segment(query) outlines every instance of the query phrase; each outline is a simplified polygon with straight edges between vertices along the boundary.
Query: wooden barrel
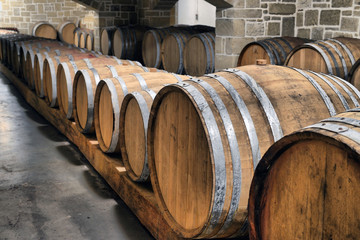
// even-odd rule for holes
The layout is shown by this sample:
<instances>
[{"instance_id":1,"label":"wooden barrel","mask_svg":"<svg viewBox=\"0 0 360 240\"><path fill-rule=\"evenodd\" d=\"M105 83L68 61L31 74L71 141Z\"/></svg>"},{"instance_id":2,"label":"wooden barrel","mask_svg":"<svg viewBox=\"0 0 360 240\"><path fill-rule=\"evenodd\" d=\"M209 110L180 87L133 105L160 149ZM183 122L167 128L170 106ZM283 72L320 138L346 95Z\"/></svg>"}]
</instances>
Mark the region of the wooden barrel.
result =
<instances>
[{"instance_id":1,"label":"wooden barrel","mask_svg":"<svg viewBox=\"0 0 360 240\"><path fill-rule=\"evenodd\" d=\"M103 55L105 57L97 58L93 58L86 60L63 62L58 65L57 73L56 77L57 81L57 87L58 103L60 111L66 118L71 119L73 118L73 106L72 102L73 98L72 96L73 90L73 82L76 72L80 69L89 69L95 67L110 65L134 65L141 66L141 63L125 60L121 60L114 57L107 57Z\"/></svg>"},{"instance_id":2,"label":"wooden barrel","mask_svg":"<svg viewBox=\"0 0 360 240\"><path fill-rule=\"evenodd\" d=\"M154 73L140 73L127 76L123 76L105 80L100 82L95 94L95 104L94 117L96 134L101 150L108 153L120 152L119 129L119 124L111 125L114 124L113 119L115 119L117 123L120 118L120 109L122 101L125 95L134 91L139 91L145 88L147 89L151 87L150 93L154 97L155 92L151 89L159 84L165 84L177 82L184 78L184 76L169 73L159 72ZM105 119L110 115L112 119ZM110 105L105 104L105 102L110 102Z\"/></svg>"},{"instance_id":3,"label":"wooden barrel","mask_svg":"<svg viewBox=\"0 0 360 240\"><path fill-rule=\"evenodd\" d=\"M57 85L56 75L59 64L63 62L72 61L78 61L84 59L88 59L93 58L101 56L96 54L90 53L76 53L74 54L68 54L60 56L48 56L44 59L43 68L43 81L45 100L50 107L58 107L57 94Z\"/></svg>"},{"instance_id":4,"label":"wooden barrel","mask_svg":"<svg viewBox=\"0 0 360 240\"><path fill-rule=\"evenodd\" d=\"M78 47L79 47L80 41L81 30L80 28L76 28L74 31L74 39L73 41L75 46Z\"/></svg>"},{"instance_id":5,"label":"wooden barrel","mask_svg":"<svg viewBox=\"0 0 360 240\"><path fill-rule=\"evenodd\" d=\"M74 33L76 26L73 22L69 21L65 21L60 24L59 24L57 29L59 34L59 40L65 42L69 44L74 44Z\"/></svg>"},{"instance_id":6,"label":"wooden barrel","mask_svg":"<svg viewBox=\"0 0 360 240\"><path fill-rule=\"evenodd\" d=\"M348 76L347 80L352 84L358 89L360 89L360 66L360 59L358 59L353 65L350 70Z\"/></svg>"},{"instance_id":7,"label":"wooden barrel","mask_svg":"<svg viewBox=\"0 0 360 240\"><path fill-rule=\"evenodd\" d=\"M86 42L85 47L85 48L90 51L92 51L94 48L94 36L93 32L90 31L87 35L86 37L85 44Z\"/></svg>"},{"instance_id":8,"label":"wooden barrel","mask_svg":"<svg viewBox=\"0 0 360 240\"><path fill-rule=\"evenodd\" d=\"M360 173L359 169L360 151L360 114L359 109L353 109L348 112L337 115L305 128L281 139L270 148L258 164L251 186L249 201L250 239L360 239L360 230L358 226L358 217L360 213L360 208L357 204L360 200Z\"/></svg>"},{"instance_id":9,"label":"wooden barrel","mask_svg":"<svg viewBox=\"0 0 360 240\"><path fill-rule=\"evenodd\" d=\"M172 30L170 29L165 28L163 29L150 30L146 32L145 33L143 38L142 47L142 56L145 66L150 67L161 68L162 64L161 63L161 44L163 40Z\"/></svg>"},{"instance_id":10,"label":"wooden barrel","mask_svg":"<svg viewBox=\"0 0 360 240\"><path fill-rule=\"evenodd\" d=\"M309 69L316 72L320 72L332 74L340 77L344 79L347 79L349 71L356 60L360 58L360 39L346 38L336 38L323 41L318 41L314 43L306 43L293 49L286 60L284 65L305 69Z\"/></svg>"},{"instance_id":11,"label":"wooden barrel","mask_svg":"<svg viewBox=\"0 0 360 240\"><path fill-rule=\"evenodd\" d=\"M160 77L148 79L152 76L146 75L145 76L146 83L150 90L144 90L137 92L130 92L125 96L124 92L117 93L120 104L122 100L120 111L120 117L116 118L115 110L117 105L109 96L106 97L100 96L100 101L112 101L112 106L111 112L114 117L113 119L119 119L120 127L120 135L115 134L117 130L116 124L113 129L110 129L106 122L108 121L103 115L100 127L101 133L103 132L108 133L107 136L102 134L101 137L102 141L98 140L102 150L105 145L107 152L115 152L120 147L124 165L130 178L134 181L139 182L148 181L150 173L148 168L147 149L147 134L148 120L152 103L156 93L167 84L179 82L189 78L187 76L168 73L162 73ZM116 142L118 146L112 151L111 147L115 147ZM105 113L108 108L101 111ZM97 137L98 135L98 129L96 128Z\"/></svg>"},{"instance_id":12,"label":"wooden barrel","mask_svg":"<svg viewBox=\"0 0 360 240\"><path fill-rule=\"evenodd\" d=\"M113 77L120 75L140 72L153 71L158 71L154 68L146 68L139 66L122 65L118 65L112 66L109 65L105 67L99 67L95 68L78 70L74 77L73 90L73 106L75 110L74 117L77 126L80 132L85 133L93 133L95 129L94 128L94 98L97 84L99 83L101 79Z\"/></svg>"},{"instance_id":13,"label":"wooden barrel","mask_svg":"<svg viewBox=\"0 0 360 240\"><path fill-rule=\"evenodd\" d=\"M83 53L86 51L76 48L62 47L60 48L54 49L50 49L50 51L41 51L35 54L34 59L33 68L32 70L34 78L34 85L36 94L40 97L45 97L44 85L43 72L44 61L46 57L50 57L61 56L71 54L76 54Z\"/></svg>"},{"instance_id":14,"label":"wooden barrel","mask_svg":"<svg viewBox=\"0 0 360 240\"><path fill-rule=\"evenodd\" d=\"M149 118L148 133L148 160L152 186L160 208L165 218L174 231L184 238L209 238L232 237L247 235L247 213L248 197L253 171L261 157L272 144L291 132L351 108L359 106L360 92L349 83L339 78L302 70L273 65L249 65L233 69L229 69L202 77L186 80L181 83L167 86L160 90L154 100Z\"/></svg>"},{"instance_id":15,"label":"wooden barrel","mask_svg":"<svg viewBox=\"0 0 360 240\"><path fill-rule=\"evenodd\" d=\"M283 65L287 57L292 49L303 44L312 41L310 40L301 38L293 37L278 37L274 38L271 38L263 40L252 42L246 45L242 50L239 56L237 65L239 66L255 64L257 59L265 59L268 63L276 65Z\"/></svg>"},{"instance_id":16,"label":"wooden barrel","mask_svg":"<svg viewBox=\"0 0 360 240\"><path fill-rule=\"evenodd\" d=\"M46 46L42 48L36 48L33 50L31 49L27 51L26 64L25 63L26 69L25 68L27 78L26 79L28 82L31 89L35 89L36 94L40 97L44 97L43 84L42 74L43 72L43 61L46 55L56 56L55 55L59 56L67 52L71 53L78 52L80 50L66 46L62 46L50 47Z\"/></svg>"},{"instance_id":17,"label":"wooden barrel","mask_svg":"<svg viewBox=\"0 0 360 240\"><path fill-rule=\"evenodd\" d=\"M161 50L161 55L163 67L166 71L172 72L180 74L184 73L184 49L187 41L190 36L191 35L185 32L180 32L178 33L172 33L165 37L165 38L162 43Z\"/></svg>"},{"instance_id":18,"label":"wooden barrel","mask_svg":"<svg viewBox=\"0 0 360 240\"><path fill-rule=\"evenodd\" d=\"M63 43L58 41L42 40L32 40L28 41L20 42L20 48L19 52L20 56L19 57L20 65L19 67L20 77L26 78L24 79L27 80L27 75L28 73L26 67L26 58L28 51L28 50L45 48L46 47L50 49L53 48L57 48L62 47L65 45Z\"/></svg>"},{"instance_id":19,"label":"wooden barrel","mask_svg":"<svg viewBox=\"0 0 360 240\"><path fill-rule=\"evenodd\" d=\"M189 38L186 44L184 51L184 64L185 72L190 75L195 76L199 76L203 75L207 73L211 73L215 71L215 40L214 33L202 33L193 36Z\"/></svg>"},{"instance_id":20,"label":"wooden barrel","mask_svg":"<svg viewBox=\"0 0 360 240\"><path fill-rule=\"evenodd\" d=\"M54 26L49 23L44 21L36 22L32 29L32 35L34 36L41 37L49 39L56 39L57 37L57 31Z\"/></svg>"},{"instance_id":21,"label":"wooden barrel","mask_svg":"<svg viewBox=\"0 0 360 240\"><path fill-rule=\"evenodd\" d=\"M112 48L113 50L112 43L113 36L117 28L114 26L111 27L108 27L102 28L100 38L100 49L103 54L108 55L113 55Z\"/></svg>"}]
</instances>

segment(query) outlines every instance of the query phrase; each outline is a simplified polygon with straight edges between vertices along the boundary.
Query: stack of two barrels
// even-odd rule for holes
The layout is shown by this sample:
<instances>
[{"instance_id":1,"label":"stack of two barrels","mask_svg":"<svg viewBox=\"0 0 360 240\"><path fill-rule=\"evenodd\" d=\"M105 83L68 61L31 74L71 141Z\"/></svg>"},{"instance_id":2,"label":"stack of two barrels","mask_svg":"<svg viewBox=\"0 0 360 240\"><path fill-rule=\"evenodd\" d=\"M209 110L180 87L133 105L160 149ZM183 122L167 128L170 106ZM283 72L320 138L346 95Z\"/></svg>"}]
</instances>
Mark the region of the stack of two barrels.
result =
<instances>
[{"instance_id":1,"label":"stack of two barrels","mask_svg":"<svg viewBox=\"0 0 360 240\"><path fill-rule=\"evenodd\" d=\"M145 33L142 45L142 55L145 65L151 67L162 68L170 72L181 74L185 73L194 76L200 76L205 74L214 72L215 68L215 37L214 28L200 25L194 26L181 26L150 30Z\"/></svg>"}]
</instances>

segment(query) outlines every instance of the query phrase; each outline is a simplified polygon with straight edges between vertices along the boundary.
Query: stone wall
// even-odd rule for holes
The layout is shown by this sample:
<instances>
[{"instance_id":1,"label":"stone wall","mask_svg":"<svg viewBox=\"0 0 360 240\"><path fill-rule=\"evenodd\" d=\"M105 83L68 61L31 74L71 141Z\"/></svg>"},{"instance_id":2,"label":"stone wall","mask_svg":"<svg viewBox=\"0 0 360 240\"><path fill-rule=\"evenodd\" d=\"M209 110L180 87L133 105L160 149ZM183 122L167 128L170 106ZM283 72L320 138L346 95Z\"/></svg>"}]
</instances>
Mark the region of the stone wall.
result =
<instances>
[{"instance_id":1,"label":"stone wall","mask_svg":"<svg viewBox=\"0 0 360 240\"><path fill-rule=\"evenodd\" d=\"M162 26L169 26L171 23L171 10L153 10L152 1L126 0L90 0L79 0L75 1L67 0L0 0L1 5L0 14L0 25L3 27L17 27L21 33L30 34L34 24L39 21L47 21L56 27L63 21L69 20L75 23L80 20L83 27L94 30L95 40L95 48L99 51L100 43L100 32L102 27L117 25L116 26L132 24L141 24L155 27Z\"/></svg>"},{"instance_id":2,"label":"stone wall","mask_svg":"<svg viewBox=\"0 0 360 240\"><path fill-rule=\"evenodd\" d=\"M217 12L216 27L216 69L236 66L239 54L245 45L253 41L271 37L286 36L295 36L314 39L321 39L340 36L359 37L360 0L225 0L234 6Z\"/></svg>"}]
</instances>

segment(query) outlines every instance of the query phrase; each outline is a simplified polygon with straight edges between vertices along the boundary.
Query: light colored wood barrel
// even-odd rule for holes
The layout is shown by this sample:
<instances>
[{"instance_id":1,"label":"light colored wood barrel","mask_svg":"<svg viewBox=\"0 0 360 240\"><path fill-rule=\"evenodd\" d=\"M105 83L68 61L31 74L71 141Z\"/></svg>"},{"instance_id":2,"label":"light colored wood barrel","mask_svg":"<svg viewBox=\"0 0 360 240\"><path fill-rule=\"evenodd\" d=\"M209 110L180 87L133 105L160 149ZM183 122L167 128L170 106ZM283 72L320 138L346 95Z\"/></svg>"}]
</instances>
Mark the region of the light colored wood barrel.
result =
<instances>
[{"instance_id":1,"label":"light colored wood barrel","mask_svg":"<svg viewBox=\"0 0 360 240\"><path fill-rule=\"evenodd\" d=\"M113 55L112 48L113 50L112 43L113 36L116 30L116 27L112 26L113 27L106 27L101 30L100 41L100 49L103 54L108 55Z\"/></svg>"},{"instance_id":2,"label":"light colored wood barrel","mask_svg":"<svg viewBox=\"0 0 360 240\"><path fill-rule=\"evenodd\" d=\"M344 79L347 79L350 69L357 59L360 58L360 39L344 38L336 38L332 39L329 39L325 41L318 41L314 43L307 43L298 47L293 49L286 60L284 65L305 69L309 69L314 71L332 74L340 77Z\"/></svg>"},{"instance_id":3,"label":"light colored wood barrel","mask_svg":"<svg viewBox=\"0 0 360 240\"><path fill-rule=\"evenodd\" d=\"M57 31L53 25L49 23L44 21L36 22L32 29L32 35L34 36L41 37L49 39L56 39L57 37Z\"/></svg>"},{"instance_id":4,"label":"light colored wood barrel","mask_svg":"<svg viewBox=\"0 0 360 240\"><path fill-rule=\"evenodd\" d=\"M278 37L274 38L271 38L263 40L252 42L246 45L242 50L239 56L237 65L239 66L250 65L255 64L257 59L264 59L270 64L283 65L288 55L292 49L298 46L311 41L311 40L301 38L293 37Z\"/></svg>"},{"instance_id":5,"label":"light colored wood barrel","mask_svg":"<svg viewBox=\"0 0 360 240\"><path fill-rule=\"evenodd\" d=\"M161 44L163 40L171 31L171 29L167 29L163 28L165 29L150 30L146 32L145 33L143 38L142 47L142 56L145 66L150 67L161 68L162 64L161 63Z\"/></svg>"},{"instance_id":6,"label":"light colored wood barrel","mask_svg":"<svg viewBox=\"0 0 360 240\"><path fill-rule=\"evenodd\" d=\"M93 133L95 129L94 128L94 100L96 88L101 79L113 77L120 75L128 74L132 73L152 71L158 71L154 68L146 68L141 66L119 65L111 66L109 65L105 67L99 67L95 68L78 70L74 77L73 90L73 102L75 111L74 116L75 121L79 130L84 133Z\"/></svg>"},{"instance_id":7,"label":"light colored wood barrel","mask_svg":"<svg viewBox=\"0 0 360 240\"><path fill-rule=\"evenodd\" d=\"M153 73L140 73L132 75L113 78L106 80L100 82L95 95L95 106L94 115L96 134L101 150L108 153L120 152L119 129L118 124L115 124L113 129L112 126L113 122L112 119L116 119L117 123L120 118L120 109L122 101L126 94L132 92L155 87L158 85L177 82L182 80L185 76L180 76L169 73L159 72ZM154 95L154 91L150 90L148 91ZM111 119L107 119L107 116L112 116ZM110 105L104 104L110 101ZM143 148L140 145L139 148Z\"/></svg>"},{"instance_id":8,"label":"light colored wood barrel","mask_svg":"<svg viewBox=\"0 0 360 240\"><path fill-rule=\"evenodd\" d=\"M94 49L94 36L93 32L90 31L87 35L86 38L85 43L86 41L85 48L90 51Z\"/></svg>"},{"instance_id":9,"label":"light colored wood barrel","mask_svg":"<svg viewBox=\"0 0 360 240\"><path fill-rule=\"evenodd\" d=\"M56 78L57 80L57 88L58 102L60 111L66 118L71 119L73 118L73 106L72 102L73 98L72 96L73 90L73 82L76 72L80 69L86 69L103 66L110 65L128 65L135 66L133 65L141 66L141 63L125 60L121 60L114 57L107 57L103 55L99 58L92 58L88 60L71 61L67 62L63 62L58 66Z\"/></svg>"},{"instance_id":10,"label":"light colored wood barrel","mask_svg":"<svg viewBox=\"0 0 360 240\"><path fill-rule=\"evenodd\" d=\"M360 123L360 113L358 108L322 121L287 136L274 144L266 153L260 162L255 172L250 191L249 204L250 238L252 239L360 239L360 231L358 224L360 209L358 202L360 201L360 133L359 129Z\"/></svg>"},{"instance_id":11,"label":"light colored wood barrel","mask_svg":"<svg viewBox=\"0 0 360 240\"><path fill-rule=\"evenodd\" d=\"M214 72L215 68L215 42L214 33L202 33L193 36L189 38L186 44L184 51L184 67L186 73L192 76L200 76L205 74Z\"/></svg>"},{"instance_id":12,"label":"light colored wood barrel","mask_svg":"<svg viewBox=\"0 0 360 240\"><path fill-rule=\"evenodd\" d=\"M56 75L58 66L61 62L74 61L78 61L84 59L88 59L100 56L95 54L89 53L78 53L67 53L60 56L46 56L44 60L43 67L43 84L44 90L45 100L50 107L58 107L57 94L57 88L56 83L57 85Z\"/></svg>"},{"instance_id":13,"label":"light colored wood barrel","mask_svg":"<svg viewBox=\"0 0 360 240\"><path fill-rule=\"evenodd\" d=\"M190 34L185 32L181 33L181 32L177 33L172 33L165 37L165 38L162 43L161 50L161 55L163 67L166 71L172 72L180 74L184 73L184 49L187 41L190 36Z\"/></svg>"},{"instance_id":14,"label":"light colored wood barrel","mask_svg":"<svg viewBox=\"0 0 360 240\"><path fill-rule=\"evenodd\" d=\"M74 40L74 45L77 47L79 47L80 42L81 30L80 28L76 28L74 31L74 38L73 42Z\"/></svg>"},{"instance_id":15,"label":"light colored wood barrel","mask_svg":"<svg viewBox=\"0 0 360 240\"><path fill-rule=\"evenodd\" d=\"M148 161L147 157L148 153L147 148L147 136L148 120L152 103L156 93L167 84L179 82L188 78L187 76L181 75L171 75L167 72L167 77L161 77L161 85L154 87L152 87L159 83L153 83L147 80L147 84L151 86L151 91L147 90L143 90L139 92L129 92L122 101L124 93L118 94L119 102L122 100L120 111L120 116L119 120L120 126L120 133L118 137L115 133L117 128L110 129L108 124L103 124L108 120L104 117L100 129L103 132L108 133L107 136L102 134L101 136L103 141L98 141L107 146L108 151L111 145L114 145L113 142L117 142L120 147L122 159L128 175L133 181L140 182L148 181L150 174L148 166ZM111 110L112 116L116 117L114 113L116 103L112 102L113 109ZM100 100L104 101L111 100L108 95L105 97L101 96Z\"/></svg>"},{"instance_id":16,"label":"light colored wood barrel","mask_svg":"<svg viewBox=\"0 0 360 240\"><path fill-rule=\"evenodd\" d=\"M253 172L258 162L269 147L285 135L323 119L359 105L360 92L347 82L339 78L275 65L249 65L233 69L229 69L197 79L186 80L182 83L167 86L158 92L151 109L148 130L148 160L152 185L160 208L165 218L174 231L184 238L214 238L247 235L247 216L248 196Z\"/></svg>"},{"instance_id":17,"label":"light colored wood barrel","mask_svg":"<svg viewBox=\"0 0 360 240\"><path fill-rule=\"evenodd\" d=\"M65 21L58 25L57 29L59 34L59 38L60 40L69 44L74 44L74 33L76 26L73 22L69 21Z\"/></svg>"},{"instance_id":18,"label":"light colored wood barrel","mask_svg":"<svg viewBox=\"0 0 360 240\"><path fill-rule=\"evenodd\" d=\"M45 97L46 91L45 93L44 84L43 72L44 70L44 62L46 58L47 57L51 57L69 55L74 54L85 53L85 51L81 49L77 48L60 47L62 48L52 49L48 52L46 51L40 52L35 54L34 60L33 77L34 75L35 90L36 94L40 97Z\"/></svg>"}]
</instances>

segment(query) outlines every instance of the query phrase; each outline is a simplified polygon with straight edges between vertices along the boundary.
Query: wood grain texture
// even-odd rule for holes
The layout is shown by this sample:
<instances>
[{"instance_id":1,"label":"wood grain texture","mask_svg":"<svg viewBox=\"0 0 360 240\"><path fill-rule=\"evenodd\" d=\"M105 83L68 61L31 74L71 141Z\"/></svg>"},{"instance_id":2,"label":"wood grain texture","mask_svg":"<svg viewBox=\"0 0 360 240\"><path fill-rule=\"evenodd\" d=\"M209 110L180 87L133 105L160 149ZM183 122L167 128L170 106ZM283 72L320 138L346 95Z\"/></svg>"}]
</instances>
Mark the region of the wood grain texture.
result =
<instances>
[{"instance_id":1,"label":"wood grain texture","mask_svg":"<svg viewBox=\"0 0 360 240\"><path fill-rule=\"evenodd\" d=\"M99 148L97 141L93 138L86 137L77 130L74 123L62 117L59 110L48 107L45 101L39 98L31 91L4 66L0 65L1 70L12 82L23 96L28 103L56 128L69 139L72 143L76 145L95 169L106 181L134 213L142 223L156 239L181 239L171 229L164 219L157 204L152 190L148 187L133 183L127 176L122 163L120 159L115 157L111 157L103 153Z\"/></svg>"},{"instance_id":2,"label":"wood grain texture","mask_svg":"<svg viewBox=\"0 0 360 240\"><path fill-rule=\"evenodd\" d=\"M249 65L233 69L224 70L215 74L185 81L181 84L167 86L160 90L152 105L148 129L148 157L151 180L155 194L168 222L180 236L201 238L239 236L246 234L246 222L249 190L253 173L258 161L271 145L283 136L301 128L359 105L359 98L353 90L343 82L324 75L300 71L275 65L267 65L261 66ZM208 191L208 185L202 192L198 188L205 182L212 185L212 190ZM203 209L194 206L206 206L209 211L205 221ZM196 110L191 113L183 112L183 104L186 110L190 105ZM197 128L202 128L205 135L199 133ZM198 115L198 120L192 114ZM195 154L202 151L200 155ZM345 92L342 88L350 92Z\"/></svg>"},{"instance_id":3,"label":"wood grain texture","mask_svg":"<svg viewBox=\"0 0 360 240\"><path fill-rule=\"evenodd\" d=\"M306 42L308 42L311 40L293 37L278 37L274 38L252 42L246 45L242 50L239 56L237 66L251 65L256 63L256 59L264 59L270 64L283 65L288 55L292 49Z\"/></svg>"},{"instance_id":4,"label":"wood grain texture","mask_svg":"<svg viewBox=\"0 0 360 240\"><path fill-rule=\"evenodd\" d=\"M360 177L359 166L360 143L342 135L349 129L356 132L352 136L359 134L359 128L341 121L347 119L360 120L360 112L347 112L336 116L337 120L322 120L321 126L332 124L339 125L342 131L336 132L316 127L308 127L283 138L272 146L261 160L255 172L250 191L249 208L250 234L251 239L358 239L360 235L359 219L360 207L356 203L360 200L359 193Z\"/></svg>"}]
</instances>

